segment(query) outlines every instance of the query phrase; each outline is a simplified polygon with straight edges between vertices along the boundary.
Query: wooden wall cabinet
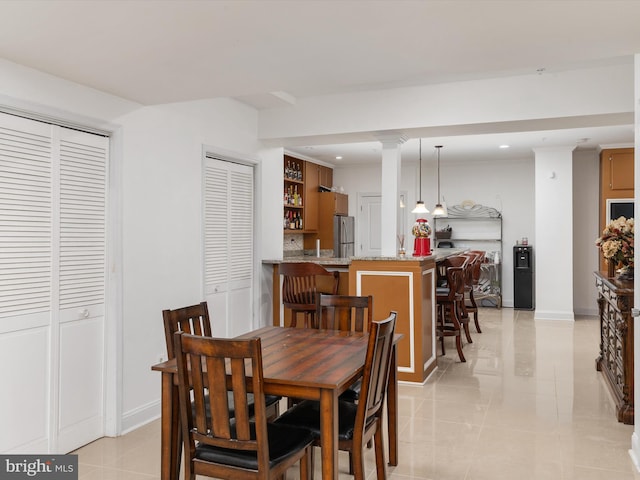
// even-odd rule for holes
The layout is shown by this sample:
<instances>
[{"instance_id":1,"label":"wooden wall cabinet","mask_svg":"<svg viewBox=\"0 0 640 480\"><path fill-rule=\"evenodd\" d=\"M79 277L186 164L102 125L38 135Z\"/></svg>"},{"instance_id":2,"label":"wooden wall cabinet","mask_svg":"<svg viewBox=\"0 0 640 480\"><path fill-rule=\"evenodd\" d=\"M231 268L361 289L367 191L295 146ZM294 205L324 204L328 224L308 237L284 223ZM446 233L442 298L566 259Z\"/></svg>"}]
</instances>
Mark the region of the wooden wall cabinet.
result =
<instances>
[{"instance_id":1,"label":"wooden wall cabinet","mask_svg":"<svg viewBox=\"0 0 640 480\"><path fill-rule=\"evenodd\" d=\"M319 173L319 184L323 186L331 188L333 185L333 170L332 168L320 165L317 165Z\"/></svg>"},{"instance_id":2,"label":"wooden wall cabinet","mask_svg":"<svg viewBox=\"0 0 640 480\"><path fill-rule=\"evenodd\" d=\"M319 194L318 231L314 238L309 240L315 245L315 239L320 239L320 249L334 249L333 243L334 219L335 215L348 215L348 195L334 192L322 192Z\"/></svg>"},{"instance_id":3,"label":"wooden wall cabinet","mask_svg":"<svg viewBox=\"0 0 640 480\"><path fill-rule=\"evenodd\" d=\"M598 295L598 303L600 327L600 351L596 361L596 369L601 372L614 400L616 407L617 420L626 424L634 424L634 330L631 312L633 305L633 281L619 281L604 272L595 272Z\"/></svg>"}]
</instances>

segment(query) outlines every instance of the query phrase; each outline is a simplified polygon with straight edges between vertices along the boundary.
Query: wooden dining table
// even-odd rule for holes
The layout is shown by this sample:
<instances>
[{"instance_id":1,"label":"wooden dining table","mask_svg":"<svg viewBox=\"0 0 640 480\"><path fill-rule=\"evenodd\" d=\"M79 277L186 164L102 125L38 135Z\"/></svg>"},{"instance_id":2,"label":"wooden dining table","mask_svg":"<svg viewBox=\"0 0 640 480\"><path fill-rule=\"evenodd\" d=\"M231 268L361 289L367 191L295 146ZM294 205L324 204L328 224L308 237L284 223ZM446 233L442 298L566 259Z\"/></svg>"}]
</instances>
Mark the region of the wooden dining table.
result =
<instances>
[{"instance_id":1,"label":"wooden dining table","mask_svg":"<svg viewBox=\"0 0 640 480\"><path fill-rule=\"evenodd\" d=\"M269 326L242 335L236 338L260 337L262 346L264 387L265 394L319 401L321 414L321 456L323 480L333 480L338 478L338 397L363 374L368 338L367 333ZM161 480L178 480L179 476L181 448L179 430L180 426L177 384L178 380L176 359L153 365L152 370L162 372ZM397 369L396 345L401 336L395 335L387 394L387 412L390 465L397 465L398 454Z\"/></svg>"}]
</instances>

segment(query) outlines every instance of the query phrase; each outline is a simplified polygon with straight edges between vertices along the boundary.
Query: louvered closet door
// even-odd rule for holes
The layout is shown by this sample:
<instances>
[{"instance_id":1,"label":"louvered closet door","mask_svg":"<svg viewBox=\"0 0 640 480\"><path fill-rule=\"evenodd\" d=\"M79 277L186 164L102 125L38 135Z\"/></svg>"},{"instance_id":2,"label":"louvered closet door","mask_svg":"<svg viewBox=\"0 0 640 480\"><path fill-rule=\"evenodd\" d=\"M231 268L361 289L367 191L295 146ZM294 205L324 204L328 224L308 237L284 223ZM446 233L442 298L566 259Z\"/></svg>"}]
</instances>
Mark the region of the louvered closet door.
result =
<instances>
[{"instance_id":1,"label":"louvered closet door","mask_svg":"<svg viewBox=\"0 0 640 480\"><path fill-rule=\"evenodd\" d=\"M52 302L52 197L51 126L0 113L0 377L2 384L0 399L0 453L41 453L49 451L49 416L51 381L50 343Z\"/></svg>"},{"instance_id":2,"label":"louvered closet door","mask_svg":"<svg viewBox=\"0 0 640 480\"><path fill-rule=\"evenodd\" d=\"M59 128L59 147L58 262L53 265L58 268L59 350L59 386L57 412L57 451L67 452L92 441L104 434L103 401L104 371L104 333L105 287L106 164L108 156L108 138L68 129Z\"/></svg>"},{"instance_id":3,"label":"louvered closet door","mask_svg":"<svg viewBox=\"0 0 640 480\"><path fill-rule=\"evenodd\" d=\"M204 276L205 294L212 321L213 334L217 336L232 337L253 329L253 167L246 166L210 158L206 158L204 168Z\"/></svg>"},{"instance_id":4,"label":"louvered closet door","mask_svg":"<svg viewBox=\"0 0 640 480\"><path fill-rule=\"evenodd\" d=\"M98 136L0 113L0 375L3 391L14 393L0 396L0 452L31 453L66 453L103 435L105 243L105 194L108 139Z\"/></svg>"}]
</instances>

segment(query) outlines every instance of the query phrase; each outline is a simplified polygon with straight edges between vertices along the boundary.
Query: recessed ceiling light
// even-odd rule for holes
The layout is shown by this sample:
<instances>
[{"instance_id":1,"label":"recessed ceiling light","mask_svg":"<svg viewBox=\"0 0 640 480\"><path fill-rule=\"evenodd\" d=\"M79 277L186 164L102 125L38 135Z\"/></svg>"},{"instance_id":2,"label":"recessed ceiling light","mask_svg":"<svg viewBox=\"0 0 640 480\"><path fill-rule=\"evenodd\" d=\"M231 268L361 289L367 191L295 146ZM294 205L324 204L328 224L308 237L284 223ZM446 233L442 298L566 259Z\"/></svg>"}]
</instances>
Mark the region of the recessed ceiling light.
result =
<instances>
[{"instance_id":1,"label":"recessed ceiling light","mask_svg":"<svg viewBox=\"0 0 640 480\"><path fill-rule=\"evenodd\" d=\"M340 160L344 157L340 156L336 156L335 158L336 160Z\"/></svg>"},{"instance_id":2,"label":"recessed ceiling light","mask_svg":"<svg viewBox=\"0 0 640 480\"><path fill-rule=\"evenodd\" d=\"M502 145L500 145L499 148L502 149L506 149L510 148L510 145L504 144Z\"/></svg>"}]
</instances>

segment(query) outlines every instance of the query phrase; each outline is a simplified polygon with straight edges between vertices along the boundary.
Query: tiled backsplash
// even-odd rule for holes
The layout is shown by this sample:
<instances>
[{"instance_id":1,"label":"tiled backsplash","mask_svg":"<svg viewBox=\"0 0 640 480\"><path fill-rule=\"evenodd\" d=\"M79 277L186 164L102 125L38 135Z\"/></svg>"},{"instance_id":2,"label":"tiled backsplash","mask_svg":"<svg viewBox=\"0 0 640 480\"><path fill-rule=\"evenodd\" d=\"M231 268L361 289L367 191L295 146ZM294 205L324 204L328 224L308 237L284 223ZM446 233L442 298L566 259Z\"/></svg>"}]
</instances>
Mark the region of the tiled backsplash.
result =
<instances>
[{"instance_id":1,"label":"tiled backsplash","mask_svg":"<svg viewBox=\"0 0 640 480\"><path fill-rule=\"evenodd\" d=\"M284 241L283 250L287 255L291 255L293 253L300 255L303 255L304 243L303 233L285 233L284 236Z\"/></svg>"}]
</instances>

